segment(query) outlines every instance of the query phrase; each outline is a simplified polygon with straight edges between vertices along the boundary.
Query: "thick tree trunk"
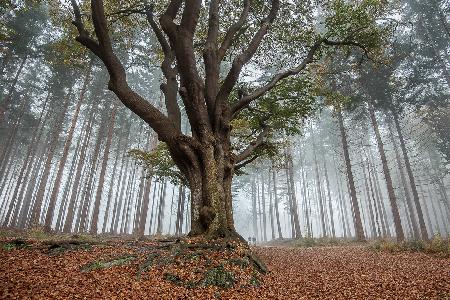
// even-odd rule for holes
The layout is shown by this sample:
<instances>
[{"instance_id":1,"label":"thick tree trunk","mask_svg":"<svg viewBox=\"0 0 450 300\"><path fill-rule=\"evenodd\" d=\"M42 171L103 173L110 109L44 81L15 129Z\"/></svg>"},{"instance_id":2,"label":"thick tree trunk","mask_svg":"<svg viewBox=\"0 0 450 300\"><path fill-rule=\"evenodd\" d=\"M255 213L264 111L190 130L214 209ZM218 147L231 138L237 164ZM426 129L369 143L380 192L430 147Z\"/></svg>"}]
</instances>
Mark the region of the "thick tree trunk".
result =
<instances>
[{"instance_id":1,"label":"thick tree trunk","mask_svg":"<svg viewBox=\"0 0 450 300\"><path fill-rule=\"evenodd\" d=\"M404 234L402 226L396 198L389 169L385 153L384 147L379 130L377 121L375 116L375 112L373 107L371 103L368 103L370 119L374 130L378 148L380 157L382 162L383 170L385 177L392 213L393 216L397 240L400 242L404 240Z\"/></svg>"},{"instance_id":2,"label":"thick tree trunk","mask_svg":"<svg viewBox=\"0 0 450 300\"><path fill-rule=\"evenodd\" d=\"M351 163L348 147L347 137L344 125L342 112L340 108L336 109L337 116L341 135L341 138L344 156L346 166L347 176L348 183L350 191L350 196L353 210L354 220L355 233L357 241L364 241L365 239L364 232L361 220L360 208L359 207L354 180Z\"/></svg>"}]
</instances>

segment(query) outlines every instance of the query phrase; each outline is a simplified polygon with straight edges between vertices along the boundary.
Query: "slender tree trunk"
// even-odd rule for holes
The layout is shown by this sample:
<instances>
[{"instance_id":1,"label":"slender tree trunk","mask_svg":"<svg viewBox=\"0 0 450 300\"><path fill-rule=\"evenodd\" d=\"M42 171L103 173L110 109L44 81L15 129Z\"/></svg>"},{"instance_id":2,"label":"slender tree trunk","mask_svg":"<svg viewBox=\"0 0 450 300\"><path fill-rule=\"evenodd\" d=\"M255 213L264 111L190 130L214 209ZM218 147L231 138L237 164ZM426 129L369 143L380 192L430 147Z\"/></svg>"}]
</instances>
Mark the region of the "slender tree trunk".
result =
<instances>
[{"instance_id":1,"label":"slender tree trunk","mask_svg":"<svg viewBox=\"0 0 450 300\"><path fill-rule=\"evenodd\" d=\"M319 173L319 168L317 160L316 151L316 147L314 138L312 135L313 142L313 146L315 171L315 175L317 191L317 197L319 208L320 221L322 232L322 236L325 237L327 236L327 232L326 228L325 217L323 202L321 181ZM311 129L311 133L313 134L312 131Z\"/></svg>"},{"instance_id":2,"label":"slender tree trunk","mask_svg":"<svg viewBox=\"0 0 450 300\"><path fill-rule=\"evenodd\" d=\"M388 123L389 134L392 142L399 171L400 178L404 193L406 202L407 209L410 217L412 233L414 239L419 239L420 237L419 231L412 202L411 197L406 179L403 168L402 163L395 139L393 133L392 127L390 123ZM416 192L417 194L417 189Z\"/></svg>"},{"instance_id":3,"label":"slender tree trunk","mask_svg":"<svg viewBox=\"0 0 450 300\"><path fill-rule=\"evenodd\" d=\"M50 197L49 204L46 215L45 220L45 229L50 232L52 223L54 212L63 174L72 142L73 136L82 104L84 100L89 80L93 62L92 58L86 70L85 76L78 101L76 105L75 110L64 146L62 156L60 160L58 169L52 192Z\"/></svg>"},{"instance_id":4,"label":"slender tree trunk","mask_svg":"<svg viewBox=\"0 0 450 300\"><path fill-rule=\"evenodd\" d=\"M298 239L302 237L298 213L298 208L295 190L294 178L293 165L293 161L292 156L291 149L289 149L289 153L287 153L286 158L286 165L287 163L286 170L288 190L289 198L290 196L291 208L292 208L291 213L293 217L293 222L295 237L296 238Z\"/></svg>"},{"instance_id":5,"label":"slender tree trunk","mask_svg":"<svg viewBox=\"0 0 450 300\"><path fill-rule=\"evenodd\" d=\"M110 122L108 126L109 129L105 148L102 163L96 195L94 205L92 220L91 228L90 230L93 234L97 233L98 229L98 219L100 207L101 198L102 196L105 179L106 169L109 157L109 154L114 130L116 114L117 112L118 106L115 102L111 113Z\"/></svg>"},{"instance_id":6,"label":"slender tree trunk","mask_svg":"<svg viewBox=\"0 0 450 300\"><path fill-rule=\"evenodd\" d=\"M252 216L253 232L253 236L259 241L258 233L257 218L257 204L256 185L255 179L253 176L251 180L252 208Z\"/></svg>"},{"instance_id":7,"label":"slender tree trunk","mask_svg":"<svg viewBox=\"0 0 450 300\"><path fill-rule=\"evenodd\" d=\"M158 221L157 225L157 229L156 234L158 235L162 235L164 216L165 202L167 186L167 182L168 181L164 180L163 187L163 191L159 201Z\"/></svg>"},{"instance_id":8,"label":"slender tree trunk","mask_svg":"<svg viewBox=\"0 0 450 300\"><path fill-rule=\"evenodd\" d=\"M379 131L378 125L373 107L371 103L368 104L369 109L369 113L372 124L374 130L378 148L383 167L383 174L384 172L392 212L396 233L396 237L399 242L404 241L404 234L398 209L397 202L387 161L386 157L383 143L381 139L381 135Z\"/></svg>"},{"instance_id":9,"label":"slender tree trunk","mask_svg":"<svg viewBox=\"0 0 450 300\"><path fill-rule=\"evenodd\" d=\"M336 109L337 116L341 135L341 138L344 156L346 166L347 176L348 183L350 191L350 196L353 210L354 220L355 234L358 241L365 241L364 231L362 225L359 205L358 203L356 191L352 169L350 157L348 147L347 137L344 125L342 112L340 108Z\"/></svg>"},{"instance_id":10,"label":"slender tree trunk","mask_svg":"<svg viewBox=\"0 0 450 300\"><path fill-rule=\"evenodd\" d=\"M97 137L93 153L91 159L91 163L87 185L84 191L84 195L81 201L82 205L81 214L79 217L80 227L79 231L86 231L89 224L89 210L91 202L92 192L93 184L94 186L95 177L98 165L98 160L100 152L100 148L104 137L104 132L106 127L105 124L107 120L107 110L104 109L101 114L101 118L98 129L97 133ZM94 101L96 100L94 97Z\"/></svg>"},{"instance_id":11,"label":"slender tree trunk","mask_svg":"<svg viewBox=\"0 0 450 300\"><path fill-rule=\"evenodd\" d=\"M273 212L273 201L271 185L272 181L271 180L271 175L269 170L268 177L268 186L269 204L269 214L271 230L271 239L273 240L276 238L275 233L274 217Z\"/></svg>"},{"instance_id":12,"label":"slender tree trunk","mask_svg":"<svg viewBox=\"0 0 450 300\"><path fill-rule=\"evenodd\" d=\"M330 186L328 175L327 167L325 158L323 158L324 162L324 172L327 189L328 198L330 217L331 231L333 239L336 236L335 231L334 219L332 202Z\"/></svg>"},{"instance_id":13,"label":"slender tree trunk","mask_svg":"<svg viewBox=\"0 0 450 300\"><path fill-rule=\"evenodd\" d=\"M278 237L281 239L283 238L280 221L279 210L278 201L277 190L277 186L276 173L274 169L272 171L273 184L274 198L274 203L276 220L278 233Z\"/></svg>"},{"instance_id":14,"label":"slender tree trunk","mask_svg":"<svg viewBox=\"0 0 450 300\"><path fill-rule=\"evenodd\" d=\"M11 103L13 98L13 94L15 90L16 85L18 81L18 79L21 74L23 70L24 65L28 58L28 55L25 55L21 60L21 62L14 78L11 84L11 86L8 93L3 101L0 106L0 126L4 124L5 115Z\"/></svg>"},{"instance_id":15,"label":"slender tree trunk","mask_svg":"<svg viewBox=\"0 0 450 300\"><path fill-rule=\"evenodd\" d=\"M77 195L80 191L78 189L81 183L81 177L83 169L85 163L86 153L87 152L90 139L91 139L92 127L94 120L95 113L95 109L91 107L90 117L89 115L89 120L86 127L81 150L74 180L74 184L72 188L71 198L70 196L67 212L67 215L64 223L63 232L70 232L72 228L72 224L74 219L75 213L75 208Z\"/></svg>"},{"instance_id":16,"label":"slender tree trunk","mask_svg":"<svg viewBox=\"0 0 450 300\"><path fill-rule=\"evenodd\" d=\"M56 149L58 146L59 139L67 110L70 102L71 94L70 92L66 97L65 102L61 110L55 119L54 128L52 128L50 145L47 156L37 193L34 205L31 224L36 225L40 223L40 219L44 196L47 187L49 175L50 175L51 165Z\"/></svg>"},{"instance_id":17,"label":"slender tree trunk","mask_svg":"<svg viewBox=\"0 0 450 300\"><path fill-rule=\"evenodd\" d=\"M261 173L261 184L262 184L261 188L262 206L263 225L263 238L266 243L267 240L267 225L266 212L265 193L265 186L264 177L264 173Z\"/></svg>"},{"instance_id":18,"label":"slender tree trunk","mask_svg":"<svg viewBox=\"0 0 450 300\"><path fill-rule=\"evenodd\" d=\"M402 131L400 125L397 113L393 112L394 119L394 123L397 131L403 156L405 162L405 166L408 176L413 196L413 199L415 206L418 218L420 231L423 239L427 240L429 238L428 234L424 220L416 185L414 176L412 170L411 165L405 143Z\"/></svg>"}]
</instances>

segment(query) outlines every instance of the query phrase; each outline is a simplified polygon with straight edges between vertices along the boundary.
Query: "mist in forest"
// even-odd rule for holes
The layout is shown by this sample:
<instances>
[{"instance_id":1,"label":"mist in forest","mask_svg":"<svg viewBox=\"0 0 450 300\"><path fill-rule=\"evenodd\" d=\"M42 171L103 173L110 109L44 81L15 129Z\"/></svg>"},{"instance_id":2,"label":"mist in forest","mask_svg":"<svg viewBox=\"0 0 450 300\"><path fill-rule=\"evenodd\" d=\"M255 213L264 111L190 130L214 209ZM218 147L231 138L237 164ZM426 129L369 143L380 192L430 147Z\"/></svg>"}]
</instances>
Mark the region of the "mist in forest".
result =
<instances>
[{"instance_id":1,"label":"mist in forest","mask_svg":"<svg viewBox=\"0 0 450 300\"><path fill-rule=\"evenodd\" d=\"M436 234L446 237L450 228L450 181L449 33L444 2L434 7L414 1L401 1L401 5L389 14L395 21L385 62L378 64L359 53L340 53L320 60L320 70L314 73L322 90L309 96L310 102L292 117L297 125L287 124L290 130L271 135L276 151L252 159L252 163L240 169L232 183L233 213L237 231L245 238L254 237L259 242L280 238L316 237L363 238L369 239L403 237L407 239L429 238ZM53 8L44 3L13 1L2 5L1 39L0 164L0 221L3 227L23 229L41 225L58 232L83 232L116 234L177 235L189 233L191 226L190 188L168 170L156 172L142 158L142 153L153 153L161 146L157 134L143 121L127 109L107 87L108 79L107 70L96 56L83 50L72 51L71 47L79 47L74 40L68 42L67 29L56 26ZM118 54L127 68L128 82L133 89L164 112L164 94L160 87L164 74L156 64L145 64L158 53L147 54L138 51ZM264 82L274 71L249 66L246 76ZM134 34L136 45L145 40L156 48L156 37ZM182 115L181 131L189 135L192 127ZM224 64L222 73L231 68Z\"/></svg>"}]
</instances>

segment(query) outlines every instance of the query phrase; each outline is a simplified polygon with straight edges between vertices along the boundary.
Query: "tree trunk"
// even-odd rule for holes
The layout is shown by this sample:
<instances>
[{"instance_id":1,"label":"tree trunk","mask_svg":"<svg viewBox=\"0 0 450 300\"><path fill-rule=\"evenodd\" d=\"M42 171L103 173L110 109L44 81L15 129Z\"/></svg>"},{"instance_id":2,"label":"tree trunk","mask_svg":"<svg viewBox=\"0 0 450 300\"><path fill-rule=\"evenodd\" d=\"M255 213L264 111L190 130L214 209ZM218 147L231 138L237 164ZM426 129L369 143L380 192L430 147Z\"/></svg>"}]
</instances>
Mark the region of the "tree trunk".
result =
<instances>
[{"instance_id":1,"label":"tree trunk","mask_svg":"<svg viewBox=\"0 0 450 300\"><path fill-rule=\"evenodd\" d=\"M269 214L271 230L271 239L273 240L276 238L275 233L274 217L273 212L273 198L272 196L271 181L272 183L270 171L269 169L268 178L268 186L269 204Z\"/></svg>"},{"instance_id":2,"label":"tree trunk","mask_svg":"<svg viewBox=\"0 0 450 300\"><path fill-rule=\"evenodd\" d=\"M365 239L364 232L361 220L360 210L357 198L356 190L354 180L351 163L348 147L347 137L344 125L342 112L340 108L336 109L337 116L341 135L341 138L344 156L346 166L347 176L348 183L350 191L350 196L353 210L354 218L355 233L357 241L364 241Z\"/></svg>"},{"instance_id":3,"label":"tree trunk","mask_svg":"<svg viewBox=\"0 0 450 300\"><path fill-rule=\"evenodd\" d=\"M406 206L409 214L409 219L411 222L411 227L414 240L415 239L419 239L420 237L416 219L414 209L412 205L411 197L406 180L399 152L397 148L397 144L394 137L391 124L388 123L389 134L392 142L399 171L400 178L401 184L402 184L406 202Z\"/></svg>"},{"instance_id":4,"label":"tree trunk","mask_svg":"<svg viewBox=\"0 0 450 300\"><path fill-rule=\"evenodd\" d=\"M405 168L406 168L413 196L413 199L415 206L418 218L420 231L423 239L427 240L429 238L423 216L422 207L421 207L416 185L414 176L412 170L410 161L403 135L401 129L397 113L393 112L394 118L394 122L398 135L403 156L405 163Z\"/></svg>"},{"instance_id":5,"label":"tree trunk","mask_svg":"<svg viewBox=\"0 0 450 300\"><path fill-rule=\"evenodd\" d=\"M266 243L267 239L267 232L266 228L267 226L266 213L265 194L264 174L263 172L261 175L261 190L262 208L263 226L262 225L263 231L263 239Z\"/></svg>"},{"instance_id":6,"label":"tree trunk","mask_svg":"<svg viewBox=\"0 0 450 300\"><path fill-rule=\"evenodd\" d=\"M115 102L111 113L110 122L108 126L109 130L108 131L107 141L105 146L101 169L99 179L99 181L96 193L92 218L92 222L90 231L92 234L96 234L98 230L98 219L100 207L101 198L102 196L104 183L105 179L106 169L108 162L110 149L114 130L116 114L117 112L118 106Z\"/></svg>"},{"instance_id":7,"label":"tree trunk","mask_svg":"<svg viewBox=\"0 0 450 300\"><path fill-rule=\"evenodd\" d=\"M83 137L80 136L83 140L77 167L76 172L74 179L74 184L72 188L72 192L68 203L67 215L64 223L63 232L71 232L73 220L74 220L75 212L76 198L79 192L79 187L81 183L81 177L83 169L85 163L86 153L88 149L89 142L91 138L92 129L92 125L94 120L95 113L95 109L91 107L91 110L88 123L84 132L85 132Z\"/></svg>"},{"instance_id":8,"label":"tree trunk","mask_svg":"<svg viewBox=\"0 0 450 300\"><path fill-rule=\"evenodd\" d=\"M368 103L370 119L374 130L378 148L380 157L381 159L387 187L394 222L397 240L400 242L404 240L404 234L398 209L397 202L387 161L386 157L383 143L381 139L381 135L379 131L378 125L373 107L371 103Z\"/></svg>"},{"instance_id":9,"label":"tree trunk","mask_svg":"<svg viewBox=\"0 0 450 300\"><path fill-rule=\"evenodd\" d=\"M28 59L28 55L25 55L22 59L17 72L13 80L10 88L8 93L3 101L0 106L0 126L3 125L4 119L5 119L5 115L11 103L13 98L13 94L15 90L16 85L18 81L18 79L22 72L26 61Z\"/></svg>"},{"instance_id":10,"label":"tree trunk","mask_svg":"<svg viewBox=\"0 0 450 300\"><path fill-rule=\"evenodd\" d=\"M76 105L75 110L68 133L64 146L63 152L59 164L57 173L52 192L50 197L49 204L46 214L45 221L45 229L50 232L52 223L54 212L64 170L67 160L69 152L72 142L73 136L82 104L84 100L87 87L89 80L93 62L92 58L86 70L85 79L84 77L83 85L81 89L79 99Z\"/></svg>"},{"instance_id":11,"label":"tree trunk","mask_svg":"<svg viewBox=\"0 0 450 300\"><path fill-rule=\"evenodd\" d=\"M44 195L46 190L51 168L51 164L57 147L58 147L59 139L67 110L70 102L71 94L70 92L66 97L65 102L61 110L55 119L54 127L52 128L51 135L51 139L49 148L40 183L37 191L36 198L34 205L33 210L31 221L32 226L36 225L40 223L41 210L43 205Z\"/></svg>"},{"instance_id":12,"label":"tree trunk","mask_svg":"<svg viewBox=\"0 0 450 300\"><path fill-rule=\"evenodd\" d=\"M274 169L272 171L273 184L274 198L274 203L276 220L278 233L278 237L281 239L283 238L280 221L279 210L278 201L277 190L277 186L276 173Z\"/></svg>"},{"instance_id":13,"label":"tree trunk","mask_svg":"<svg viewBox=\"0 0 450 300\"><path fill-rule=\"evenodd\" d=\"M288 194L290 199L291 207L291 213L293 217L294 237L298 239L302 237L298 213L298 208L296 196L295 191L294 177L293 168L293 161L291 151L293 150L289 149L289 153L286 154L286 171L288 190Z\"/></svg>"}]
</instances>

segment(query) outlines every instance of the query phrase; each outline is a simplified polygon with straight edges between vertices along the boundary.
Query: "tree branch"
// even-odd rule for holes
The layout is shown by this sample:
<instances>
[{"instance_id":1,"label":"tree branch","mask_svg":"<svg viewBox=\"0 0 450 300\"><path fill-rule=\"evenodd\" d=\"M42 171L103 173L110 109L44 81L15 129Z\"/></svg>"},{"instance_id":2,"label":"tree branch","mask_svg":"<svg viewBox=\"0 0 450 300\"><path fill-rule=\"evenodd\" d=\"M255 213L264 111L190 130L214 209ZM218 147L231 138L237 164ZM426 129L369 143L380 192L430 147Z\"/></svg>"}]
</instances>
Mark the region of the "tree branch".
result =
<instances>
[{"instance_id":1,"label":"tree branch","mask_svg":"<svg viewBox=\"0 0 450 300\"><path fill-rule=\"evenodd\" d=\"M269 91L276 87L277 83L283 79L298 74L305 69L308 65L314 61L314 56L316 52L320 49L322 45L333 46L353 46L357 47L361 49L365 52L368 57L368 49L363 45L359 43L349 40L339 41L331 41L327 39L320 39L309 50L307 55L300 64L296 67L283 72L281 72L273 76L271 80L265 85L257 89L250 94L244 96L236 103L232 106L231 110L232 118L236 116L242 109L247 108L249 104L253 101L257 99Z\"/></svg>"},{"instance_id":2,"label":"tree branch","mask_svg":"<svg viewBox=\"0 0 450 300\"><path fill-rule=\"evenodd\" d=\"M95 33L98 39L98 43L88 36L83 25L79 8L75 0L71 0L74 11L75 19L74 23L79 33L77 40L95 54L102 60L106 67L110 76L108 88L116 94L123 104L136 114L156 131L162 141L171 143L178 136L182 133L174 127L172 122L163 114L151 104L131 89L127 84L125 69L113 50L110 39L102 0L91 0L91 10Z\"/></svg>"},{"instance_id":3,"label":"tree branch","mask_svg":"<svg viewBox=\"0 0 450 300\"><path fill-rule=\"evenodd\" d=\"M218 58L219 62L222 61L227 51L230 47L235 37L237 32L241 29L248 16L249 11L250 7L250 0L244 0L244 5L243 10L237 22L231 26L227 32L223 41L218 51Z\"/></svg>"},{"instance_id":4,"label":"tree branch","mask_svg":"<svg viewBox=\"0 0 450 300\"><path fill-rule=\"evenodd\" d=\"M217 58L217 43L219 27L219 0L211 0L209 11L208 32L203 54L205 69L205 99L210 120L214 120L213 116L215 108L215 102L217 93L217 89L219 77L219 66L220 62Z\"/></svg>"},{"instance_id":5,"label":"tree branch","mask_svg":"<svg viewBox=\"0 0 450 300\"><path fill-rule=\"evenodd\" d=\"M314 54L318 51L323 41L324 40L319 40L309 49L307 56L303 60L297 67L277 74L265 85L257 89L252 93L247 95L243 95L241 99L236 103L232 106L231 111L233 117L237 115L238 112L247 107L250 103L263 95L275 87L279 81L290 76L295 75L299 73L306 68L309 64L313 62L314 58Z\"/></svg>"},{"instance_id":6,"label":"tree branch","mask_svg":"<svg viewBox=\"0 0 450 300\"><path fill-rule=\"evenodd\" d=\"M264 140L264 139L270 131L270 127L268 126L264 126L262 131L258 136L255 141L254 141L245 149L239 154L236 157L236 158L235 162L238 163L243 161L249 157L257 148L263 144Z\"/></svg>"},{"instance_id":7,"label":"tree branch","mask_svg":"<svg viewBox=\"0 0 450 300\"><path fill-rule=\"evenodd\" d=\"M278 12L280 4L280 0L272 0L272 3L270 11L267 17L263 21L259 29L253 37L248 46L244 51L233 60L232 66L219 91L217 98L218 103L225 101L228 97L236 83L238 79L243 66L248 62L255 53L259 46L263 38L266 34L270 26L274 21Z\"/></svg>"}]
</instances>

